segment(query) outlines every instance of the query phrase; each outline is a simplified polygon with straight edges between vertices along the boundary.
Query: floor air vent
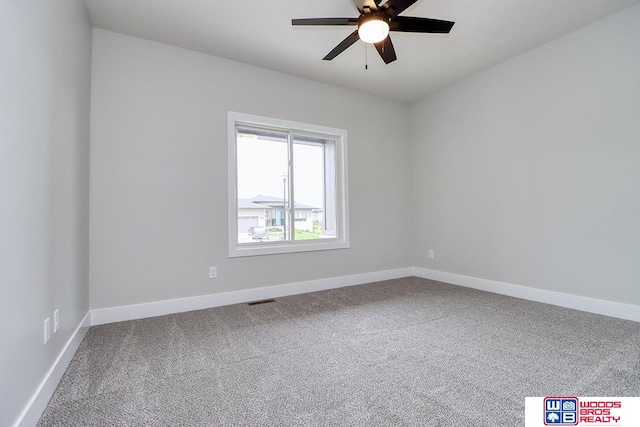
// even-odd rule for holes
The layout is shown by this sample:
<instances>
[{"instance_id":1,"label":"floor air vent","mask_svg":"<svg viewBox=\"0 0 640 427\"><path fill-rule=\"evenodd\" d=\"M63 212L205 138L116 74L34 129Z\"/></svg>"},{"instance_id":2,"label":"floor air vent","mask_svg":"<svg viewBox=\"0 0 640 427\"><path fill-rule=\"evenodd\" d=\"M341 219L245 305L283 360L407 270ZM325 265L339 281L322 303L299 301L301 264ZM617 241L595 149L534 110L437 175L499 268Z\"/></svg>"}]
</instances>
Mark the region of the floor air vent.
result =
<instances>
[{"instance_id":1,"label":"floor air vent","mask_svg":"<svg viewBox=\"0 0 640 427\"><path fill-rule=\"evenodd\" d=\"M262 300L246 303L251 306L252 305L256 305L270 303L277 301L274 299L265 299L267 300Z\"/></svg>"}]
</instances>

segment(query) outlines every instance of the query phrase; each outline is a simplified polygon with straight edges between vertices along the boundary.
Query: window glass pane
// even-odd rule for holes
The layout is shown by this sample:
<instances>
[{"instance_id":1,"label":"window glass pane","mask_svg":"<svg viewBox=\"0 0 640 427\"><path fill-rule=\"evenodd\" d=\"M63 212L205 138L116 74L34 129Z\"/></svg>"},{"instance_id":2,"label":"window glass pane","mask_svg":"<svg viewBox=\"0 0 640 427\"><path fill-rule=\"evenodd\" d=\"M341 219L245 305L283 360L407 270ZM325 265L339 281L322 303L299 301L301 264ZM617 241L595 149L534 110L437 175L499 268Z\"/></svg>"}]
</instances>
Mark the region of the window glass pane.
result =
<instances>
[{"instance_id":1,"label":"window glass pane","mask_svg":"<svg viewBox=\"0 0 640 427\"><path fill-rule=\"evenodd\" d=\"M327 218L335 218L335 156L327 152L335 150L335 142L323 138L295 135L293 139L293 159L294 205L294 227L295 231L294 240L309 240L336 237L336 227L327 227ZM327 216L327 208L332 211Z\"/></svg>"},{"instance_id":2,"label":"window glass pane","mask_svg":"<svg viewBox=\"0 0 640 427\"><path fill-rule=\"evenodd\" d=\"M289 229L285 206L288 201L288 133L240 126L236 129L237 145L237 191L238 244L248 244L269 241L288 240Z\"/></svg>"}]
</instances>

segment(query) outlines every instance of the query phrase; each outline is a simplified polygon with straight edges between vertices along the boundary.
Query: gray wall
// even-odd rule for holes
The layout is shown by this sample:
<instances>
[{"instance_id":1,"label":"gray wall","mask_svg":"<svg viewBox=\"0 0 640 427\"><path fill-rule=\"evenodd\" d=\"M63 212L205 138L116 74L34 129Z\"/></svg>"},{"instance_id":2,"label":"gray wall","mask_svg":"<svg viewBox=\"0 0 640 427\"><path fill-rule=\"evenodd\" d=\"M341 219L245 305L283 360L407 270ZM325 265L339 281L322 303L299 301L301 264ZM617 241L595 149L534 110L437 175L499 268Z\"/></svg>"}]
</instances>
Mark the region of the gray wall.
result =
<instances>
[{"instance_id":1,"label":"gray wall","mask_svg":"<svg viewBox=\"0 0 640 427\"><path fill-rule=\"evenodd\" d=\"M9 425L15 421L77 326L88 311L89 109L90 103L91 45L92 32L83 0L3 0L0 6L0 160L0 309L0 425ZM57 308L61 314L61 330L54 334L47 345L43 345L43 322Z\"/></svg>"},{"instance_id":2,"label":"gray wall","mask_svg":"<svg viewBox=\"0 0 640 427\"><path fill-rule=\"evenodd\" d=\"M91 154L91 308L99 308L207 294L410 266L409 228L406 219L410 178L409 163L408 105L395 102L166 45L95 29L93 51ZM351 249L228 259L227 242L227 110L348 129L351 236ZM208 266L218 266L218 279L208 280Z\"/></svg>"},{"instance_id":3,"label":"gray wall","mask_svg":"<svg viewBox=\"0 0 640 427\"><path fill-rule=\"evenodd\" d=\"M413 247L415 266L624 303L640 304L640 108L640 6L634 6L472 77L412 105L412 138L414 211L412 220L416 231ZM429 248L435 250L435 260L426 259Z\"/></svg>"}]
</instances>

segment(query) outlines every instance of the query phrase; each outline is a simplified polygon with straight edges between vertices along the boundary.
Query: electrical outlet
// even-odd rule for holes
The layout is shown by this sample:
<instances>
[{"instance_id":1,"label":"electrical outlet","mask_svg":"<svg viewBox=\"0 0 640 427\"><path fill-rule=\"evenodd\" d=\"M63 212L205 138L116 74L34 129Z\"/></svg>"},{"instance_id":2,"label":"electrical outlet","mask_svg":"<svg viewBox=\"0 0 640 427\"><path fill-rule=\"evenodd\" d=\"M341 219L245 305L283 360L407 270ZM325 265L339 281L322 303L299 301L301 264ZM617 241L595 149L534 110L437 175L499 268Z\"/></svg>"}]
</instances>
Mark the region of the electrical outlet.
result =
<instances>
[{"instance_id":1,"label":"electrical outlet","mask_svg":"<svg viewBox=\"0 0 640 427\"><path fill-rule=\"evenodd\" d=\"M44 344L47 344L50 338L50 319L49 317L44 320Z\"/></svg>"},{"instance_id":2,"label":"electrical outlet","mask_svg":"<svg viewBox=\"0 0 640 427\"><path fill-rule=\"evenodd\" d=\"M428 253L429 260L430 259L434 259L434 252L433 250L429 250Z\"/></svg>"},{"instance_id":3,"label":"electrical outlet","mask_svg":"<svg viewBox=\"0 0 640 427\"><path fill-rule=\"evenodd\" d=\"M209 272L209 277L210 279L214 279L217 278L217 267L210 267Z\"/></svg>"},{"instance_id":4,"label":"electrical outlet","mask_svg":"<svg viewBox=\"0 0 640 427\"><path fill-rule=\"evenodd\" d=\"M53 322L53 332L56 333L59 329L59 309L57 309L54 311Z\"/></svg>"}]
</instances>

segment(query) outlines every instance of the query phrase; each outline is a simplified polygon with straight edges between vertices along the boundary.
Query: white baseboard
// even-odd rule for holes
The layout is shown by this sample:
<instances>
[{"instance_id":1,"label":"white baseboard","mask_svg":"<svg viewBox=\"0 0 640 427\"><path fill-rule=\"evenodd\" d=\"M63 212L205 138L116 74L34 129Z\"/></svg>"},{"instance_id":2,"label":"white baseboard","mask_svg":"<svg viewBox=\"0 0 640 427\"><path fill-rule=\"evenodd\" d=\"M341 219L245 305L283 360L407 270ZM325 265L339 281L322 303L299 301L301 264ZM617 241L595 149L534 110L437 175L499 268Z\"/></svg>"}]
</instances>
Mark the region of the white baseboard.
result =
<instances>
[{"instance_id":1,"label":"white baseboard","mask_svg":"<svg viewBox=\"0 0 640 427\"><path fill-rule=\"evenodd\" d=\"M476 289L543 303L624 319L640 322L640 306L603 300L587 297L540 289L466 276L418 267L413 267L414 275L423 278Z\"/></svg>"},{"instance_id":2,"label":"white baseboard","mask_svg":"<svg viewBox=\"0 0 640 427\"><path fill-rule=\"evenodd\" d=\"M227 305L312 292L411 276L414 272L412 267L389 270L293 283L235 291L184 298L121 306L91 310L91 325L98 325L116 322L184 312Z\"/></svg>"},{"instance_id":3,"label":"white baseboard","mask_svg":"<svg viewBox=\"0 0 640 427\"><path fill-rule=\"evenodd\" d=\"M404 268L300 282L191 297L91 310L91 325L98 325L196 310L272 298L318 291L410 276L414 276L534 301L640 322L640 306L603 300L478 278L417 267Z\"/></svg>"},{"instance_id":4,"label":"white baseboard","mask_svg":"<svg viewBox=\"0 0 640 427\"><path fill-rule=\"evenodd\" d=\"M77 327L58 356L28 403L16 421L14 427L29 427L36 426L40 418L76 351L83 339L90 325L90 312L87 312L83 319Z\"/></svg>"}]
</instances>

